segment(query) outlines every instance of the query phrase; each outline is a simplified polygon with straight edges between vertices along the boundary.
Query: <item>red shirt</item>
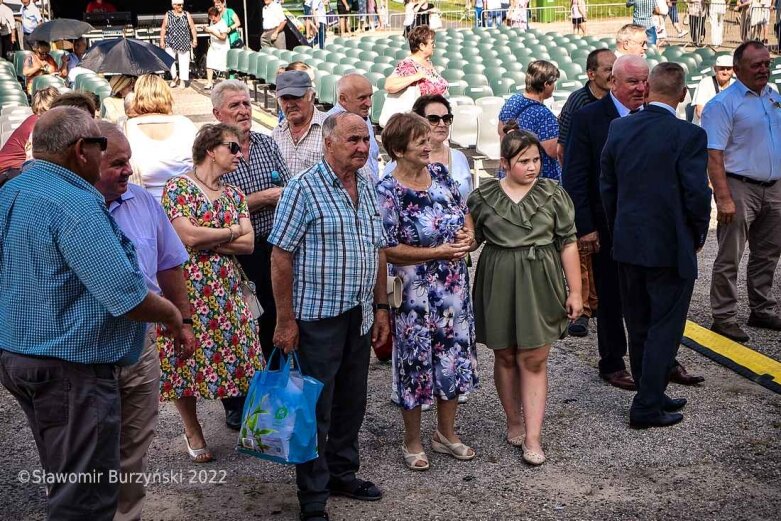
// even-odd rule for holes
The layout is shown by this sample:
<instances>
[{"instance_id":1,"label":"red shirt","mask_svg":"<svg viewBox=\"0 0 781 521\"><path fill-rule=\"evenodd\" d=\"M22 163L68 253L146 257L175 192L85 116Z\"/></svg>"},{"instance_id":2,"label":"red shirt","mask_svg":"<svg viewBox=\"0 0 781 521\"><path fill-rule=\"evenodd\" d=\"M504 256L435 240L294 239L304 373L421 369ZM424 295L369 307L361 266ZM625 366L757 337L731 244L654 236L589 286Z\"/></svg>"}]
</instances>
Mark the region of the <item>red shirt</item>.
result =
<instances>
[{"instance_id":1,"label":"red shirt","mask_svg":"<svg viewBox=\"0 0 781 521\"><path fill-rule=\"evenodd\" d=\"M95 1L91 1L86 8L86 13L112 13L116 12L116 8L112 3L104 2L101 4Z\"/></svg>"},{"instance_id":2,"label":"red shirt","mask_svg":"<svg viewBox=\"0 0 781 521\"><path fill-rule=\"evenodd\" d=\"M35 125L38 119L39 115L30 115L10 136L5 144L0 151L0 172L4 171L10 168L20 168L27 159L26 147Z\"/></svg>"}]
</instances>

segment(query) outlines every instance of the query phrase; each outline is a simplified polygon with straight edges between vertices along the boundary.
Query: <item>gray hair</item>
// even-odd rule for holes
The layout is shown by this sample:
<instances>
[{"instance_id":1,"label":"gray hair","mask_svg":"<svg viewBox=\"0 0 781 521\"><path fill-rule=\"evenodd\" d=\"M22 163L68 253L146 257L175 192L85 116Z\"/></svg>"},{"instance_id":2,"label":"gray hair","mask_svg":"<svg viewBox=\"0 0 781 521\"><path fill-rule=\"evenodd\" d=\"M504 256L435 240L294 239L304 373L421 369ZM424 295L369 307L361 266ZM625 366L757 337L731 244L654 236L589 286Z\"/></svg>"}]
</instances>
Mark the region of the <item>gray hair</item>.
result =
<instances>
[{"instance_id":1,"label":"gray hair","mask_svg":"<svg viewBox=\"0 0 781 521\"><path fill-rule=\"evenodd\" d=\"M322 128L322 134L324 139L331 137L331 136L341 120L352 116L360 118L361 117L346 111L345 112L341 112L328 116L323 123Z\"/></svg>"},{"instance_id":2,"label":"gray hair","mask_svg":"<svg viewBox=\"0 0 781 521\"><path fill-rule=\"evenodd\" d=\"M127 139L124 134L121 128L116 124L106 120L98 120L97 122L99 131L101 136L108 138L109 140L117 138Z\"/></svg>"},{"instance_id":3,"label":"gray hair","mask_svg":"<svg viewBox=\"0 0 781 521\"><path fill-rule=\"evenodd\" d=\"M355 78L359 78L371 86L371 82L366 79L364 75L354 71L349 71L336 81L336 91L337 99L342 93Z\"/></svg>"},{"instance_id":4,"label":"gray hair","mask_svg":"<svg viewBox=\"0 0 781 521\"><path fill-rule=\"evenodd\" d=\"M616 35L616 43L625 42L629 41L635 34L645 33L645 29L643 26L634 24L626 24L620 28Z\"/></svg>"},{"instance_id":5,"label":"gray hair","mask_svg":"<svg viewBox=\"0 0 781 521\"><path fill-rule=\"evenodd\" d=\"M650 91L666 97L676 97L682 94L686 86L686 75L683 69L679 64L671 62L664 62L657 65L651 70L648 80Z\"/></svg>"},{"instance_id":6,"label":"gray hair","mask_svg":"<svg viewBox=\"0 0 781 521\"><path fill-rule=\"evenodd\" d=\"M248 86L243 82L239 80L224 80L214 86L211 95L211 100L213 108L218 109L223 106L225 93L226 91L241 92L246 94L249 96L250 92Z\"/></svg>"},{"instance_id":7,"label":"gray hair","mask_svg":"<svg viewBox=\"0 0 781 521\"><path fill-rule=\"evenodd\" d=\"M95 120L88 115L84 110L75 107L64 106L53 108L42 115L36 123L33 132L32 140L33 156L37 154L46 154L55 155L62 154L66 148L81 138L91 136L95 131Z\"/></svg>"}]
</instances>

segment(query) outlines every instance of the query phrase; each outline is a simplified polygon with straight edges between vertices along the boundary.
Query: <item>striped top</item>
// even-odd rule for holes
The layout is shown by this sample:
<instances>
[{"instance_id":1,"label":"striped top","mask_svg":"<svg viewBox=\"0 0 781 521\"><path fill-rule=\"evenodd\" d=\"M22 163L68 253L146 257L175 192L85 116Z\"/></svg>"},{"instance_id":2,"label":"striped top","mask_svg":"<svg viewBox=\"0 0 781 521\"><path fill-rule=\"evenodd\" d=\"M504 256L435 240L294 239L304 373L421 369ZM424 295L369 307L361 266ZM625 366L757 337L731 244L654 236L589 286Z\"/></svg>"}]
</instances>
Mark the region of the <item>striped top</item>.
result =
<instances>
[{"instance_id":1,"label":"striped top","mask_svg":"<svg viewBox=\"0 0 781 521\"><path fill-rule=\"evenodd\" d=\"M559 124L559 135L557 143L565 146L572 115L584 106L598 99L591 92L588 81L585 86L575 91L570 95L562 108L558 118Z\"/></svg>"},{"instance_id":2,"label":"striped top","mask_svg":"<svg viewBox=\"0 0 781 521\"><path fill-rule=\"evenodd\" d=\"M292 179L285 189L276 210L274 224L268 242L294 255L293 266L293 305L296 318L303 321L311 321L334 317L360 305L363 318L361 334L367 333L373 322L373 293L377 275L379 250L388 246L374 188L361 173L356 174L358 189L358 203L356 208L342 183L324 159Z\"/></svg>"}]
</instances>

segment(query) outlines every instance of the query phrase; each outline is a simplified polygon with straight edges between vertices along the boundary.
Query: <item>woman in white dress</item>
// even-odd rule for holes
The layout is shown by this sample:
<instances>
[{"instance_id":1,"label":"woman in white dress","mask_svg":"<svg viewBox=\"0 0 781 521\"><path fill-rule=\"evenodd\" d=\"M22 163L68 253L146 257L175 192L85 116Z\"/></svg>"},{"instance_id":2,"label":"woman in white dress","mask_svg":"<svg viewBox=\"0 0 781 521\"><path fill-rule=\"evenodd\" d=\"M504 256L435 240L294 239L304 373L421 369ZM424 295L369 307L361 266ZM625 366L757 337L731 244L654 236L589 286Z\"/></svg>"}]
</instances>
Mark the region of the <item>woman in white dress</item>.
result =
<instances>
[{"instance_id":1,"label":"woman in white dress","mask_svg":"<svg viewBox=\"0 0 781 521\"><path fill-rule=\"evenodd\" d=\"M145 188L160 202L165 184L171 177L184 174L192 169L192 146L197 130L193 122L184 116L173 114L173 101L171 90L162 78L147 73L136 80L131 113L135 115L125 123L125 134L131 146L132 154L131 164L134 172L131 182L139 184Z\"/></svg>"},{"instance_id":2,"label":"woman in white dress","mask_svg":"<svg viewBox=\"0 0 781 521\"><path fill-rule=\"evenodd\" d=\"M206 58L207 78L207 83L204 89L209 90L213 88L213 80L215 72L225 72L227 69L227 55L230 48L228 37L229 30L218 9L211 7L207 12L211 23L203 29L210 35L210 43Z\"/></svg>"}]
</instances>

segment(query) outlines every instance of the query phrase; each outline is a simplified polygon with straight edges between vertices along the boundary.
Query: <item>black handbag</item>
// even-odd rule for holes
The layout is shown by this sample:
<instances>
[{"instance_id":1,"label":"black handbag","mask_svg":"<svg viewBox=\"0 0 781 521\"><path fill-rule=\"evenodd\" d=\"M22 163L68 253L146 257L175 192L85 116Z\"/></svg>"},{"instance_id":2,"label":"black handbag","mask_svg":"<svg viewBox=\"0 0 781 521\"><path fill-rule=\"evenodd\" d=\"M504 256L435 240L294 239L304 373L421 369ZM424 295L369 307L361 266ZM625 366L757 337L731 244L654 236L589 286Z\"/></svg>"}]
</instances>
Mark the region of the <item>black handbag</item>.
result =
<instances>
[{"instance_id":1,"label":"black handbag","mask_svg":"<svg viewBox=\"0 0 781 521\"><path fill-rule=\"evenodd\" d=\"M242 48L245 46L245 45L242 38L240 38L238 39L229 46L233 49Z\"/></svg>"}]
</instances>

